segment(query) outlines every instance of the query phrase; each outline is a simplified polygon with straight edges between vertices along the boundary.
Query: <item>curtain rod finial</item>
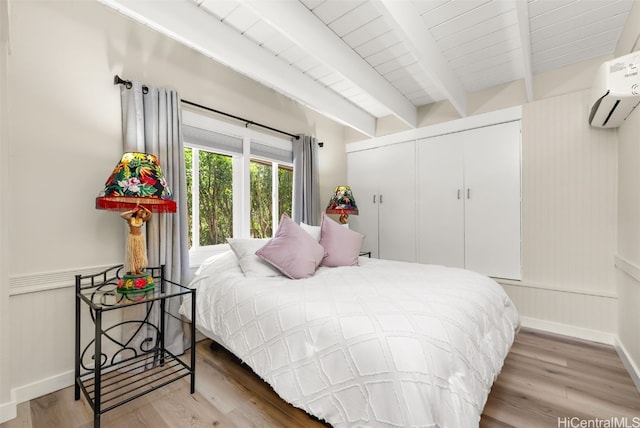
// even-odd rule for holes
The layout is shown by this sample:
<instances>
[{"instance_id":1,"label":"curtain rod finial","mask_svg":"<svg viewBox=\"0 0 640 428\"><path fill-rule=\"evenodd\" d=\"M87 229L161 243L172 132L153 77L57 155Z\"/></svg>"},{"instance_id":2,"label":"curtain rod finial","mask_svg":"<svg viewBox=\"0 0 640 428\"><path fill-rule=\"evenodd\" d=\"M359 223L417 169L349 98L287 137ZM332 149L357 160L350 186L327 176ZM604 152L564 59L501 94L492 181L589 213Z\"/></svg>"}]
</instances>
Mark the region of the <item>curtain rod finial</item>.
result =
<instances>
[{"instance_id":1,"label":"curtain rod finial","mask_svg":"<svg viewBox=\"0 0 640 428\"><path fill-rule=\"evenodd\" d=\"M129 81L121 79L117 74L114 77L114 85L124 84L127 89L131 89L132 87L132 83Z\"/></svg>"}]
</instances>

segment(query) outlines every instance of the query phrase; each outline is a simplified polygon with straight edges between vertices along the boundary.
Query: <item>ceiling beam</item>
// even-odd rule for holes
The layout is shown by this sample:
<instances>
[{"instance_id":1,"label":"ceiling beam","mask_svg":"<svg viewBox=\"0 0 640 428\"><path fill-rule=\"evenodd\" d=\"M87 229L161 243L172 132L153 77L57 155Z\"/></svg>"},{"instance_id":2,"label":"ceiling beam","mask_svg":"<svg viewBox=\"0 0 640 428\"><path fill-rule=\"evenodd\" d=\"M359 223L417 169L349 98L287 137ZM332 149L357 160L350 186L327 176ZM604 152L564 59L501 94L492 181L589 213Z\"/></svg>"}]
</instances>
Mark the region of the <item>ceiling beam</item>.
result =
<instances>
[{"instance_id":1,"label":"ceiling beam","mask_svg":"<svg viewBox=\"0 0 640 428\"><path fill-rule=\"evenodd\" d=\"M379 10L386 16L405 44L416 57L421 68L429 77L432 82L451 103L462 117L467 116L466 109L467 94L462 84L455 76L453 70L420 16L413 2L409 1L387 0L380 0L376 2Z\"/></svg>"},{"instance_id":2,"label":"ceiling beam","mask_svg":"<svg viewBox=\"0 0 640 428\"><path fill-rule=\"evenodd\" d=\"M520 42L522 55L524 79L526 92L528 102L533 102L533 78L531 52L531 43L528 8L528 1L516 1L515 4L518 23L518 28L520 35Z\"/></svg>"},{"instance_id":3,"label":"ceiling beam","mask_svg":"<svg viewBox=\"0 0 640 428\"><path fill-rule=\"evenodd\" d=\"M371 115L276 57L230 27L204 12L192 0L176 0L160 2L129 0L98 0L102 3L129 17L150 27L220 63L229 67L289 97L329 118L354 129L368 136L374 136L376 119Z\"/></svg>"},{"instance_id":4,"label":"ceiling beam","mask_svg":"<svg viewBox=\"0 0 640 428\"><path fill-rule=\"evenodd\" d=\"M298 1L284 1L240 0L247 6L278 31L326 66L333 70L358 87L390 110L392 114L410 126L415 128L417 120L417 108L402 94L385 79L325 24L310 11L305 5Z\"/></svg>"}]
</instances>

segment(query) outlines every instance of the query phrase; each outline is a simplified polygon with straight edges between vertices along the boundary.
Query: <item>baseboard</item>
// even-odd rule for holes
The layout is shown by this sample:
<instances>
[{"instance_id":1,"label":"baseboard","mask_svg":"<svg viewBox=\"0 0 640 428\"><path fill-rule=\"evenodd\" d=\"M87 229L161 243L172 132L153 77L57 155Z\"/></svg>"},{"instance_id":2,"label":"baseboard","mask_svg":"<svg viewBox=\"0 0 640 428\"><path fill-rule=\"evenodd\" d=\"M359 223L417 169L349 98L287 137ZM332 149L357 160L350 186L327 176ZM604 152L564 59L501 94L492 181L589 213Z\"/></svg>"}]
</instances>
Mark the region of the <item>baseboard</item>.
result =
<instances>
[{"instance_id":1,"label":"baseboard","mask_svg":"<svg viewBox=\"0 0 640 428\"><path fill-rule=\"evenodd\" d=\"M17 403L15 397L13 393L11 393L11 401L4 403L0 403L0 424L4 423L17 417Z\"/></svg>"},{"instance_id":2,"label":"baseboard","mask_svg":"<svg viewBox=\"0 0 640 428\"><path fill-rule=\"evenodd\" d=\"M47 378L40 381L12 389L10 402L0 404L0 423L8 421L17 417L17 404L28 401L73 385L74 379L74 371L69 371L64 373Z\"/></svg>"},{"instance_id":3,"label":"baseboard","mask_svg":"<svg viewBox=\"0 0 640 428\"><path fill-rule=\"evenodd\" d=\"M629 357L629 353L622 343L616 338L614 346L624 365L631 377L638 391L640 391L640 370L635 362Z\"/></svg>"},{"instance_id":4,"label":"baseboard","mask_svg":"<svg viewBox=\"0 0 640 428\"><path fill-rule=\"evenodd\" d=\"M74 381L74 371L68 371L36 382L15 388L11 391L17 404L60 390L73 385Z\"/></svg>"},{"instance_id":5,"label":"baseboard","mask_svg":"<svg viewBox=\"0 0 640 428\"><path fill-rule=\"evenodd\" d=\"M615 334L575 326L532 318L524 317L520 317L522 327L525 327L540 330L552 333L559 334L576 338L605 344L615 346L617 339Z\"/></svg>"},{"instance_id":6,"label":"baseboard","mask_svg":"<svg viewBox=\"0 0 640 428\"><path fill-rule=\"evenodd\" d=\"M15 388L11 390L11 401L0 404L0 423L8 421L17 417L17 404L28 401L73 385L74 381L74 371L68 371L33 383Z\"/></svg>"}]
</instances>

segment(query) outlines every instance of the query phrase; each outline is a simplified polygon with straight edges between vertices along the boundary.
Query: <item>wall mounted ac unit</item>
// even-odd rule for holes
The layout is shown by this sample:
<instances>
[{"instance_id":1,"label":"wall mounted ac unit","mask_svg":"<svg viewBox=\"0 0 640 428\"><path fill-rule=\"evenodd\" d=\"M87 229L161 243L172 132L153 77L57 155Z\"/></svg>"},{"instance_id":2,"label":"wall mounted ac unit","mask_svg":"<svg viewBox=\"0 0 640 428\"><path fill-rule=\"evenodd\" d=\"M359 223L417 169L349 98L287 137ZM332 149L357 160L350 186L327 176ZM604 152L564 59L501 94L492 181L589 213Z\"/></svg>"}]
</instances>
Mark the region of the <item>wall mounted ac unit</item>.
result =
<instances>
[{"instance_id":1,"label":"wall mounted ac unit","mask_svg":"<svg viewBox=\"0 0 640 428\"><path fill-rule=\"evenodd\" d=\"M589 124L595 127L612 128L620 126L633 110L640 102L640 52L636 52L605 62L600 67L596 75L591 94L591 108L589 118Z\"/></svg>"}]
</instances>

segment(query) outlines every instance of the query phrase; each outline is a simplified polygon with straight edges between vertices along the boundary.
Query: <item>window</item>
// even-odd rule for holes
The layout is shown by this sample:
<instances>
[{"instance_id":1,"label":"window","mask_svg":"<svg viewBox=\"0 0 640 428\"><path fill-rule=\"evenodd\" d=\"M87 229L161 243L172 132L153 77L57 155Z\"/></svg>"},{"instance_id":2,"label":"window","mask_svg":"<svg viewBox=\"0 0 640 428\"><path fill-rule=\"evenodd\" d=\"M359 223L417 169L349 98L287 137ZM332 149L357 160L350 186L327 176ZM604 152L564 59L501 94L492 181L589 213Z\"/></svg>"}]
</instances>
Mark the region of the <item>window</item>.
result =
<instances>
[{"instance_id":1,"label":"window","mask_svg":"<svg viewBox=\"0 0 640 428\"><path fill-rule=\"evenodd\" d=\"M293 200L293 167L287 166L279 165L278 170L278 190L279 194L278 199L278 213L277 218L278 222L282 214L286 213L292 216Z\"/></svg>"},{"instance_id":2,"label":"window","mask_svg":"<svg viewBox=\"0 0 640 428\"><path fill-rule=\"evenodd\" d=\"M185 144L185 159L187 179L189 239L192 255L196 252L214 253L220 244L225 244L228 237L247 237L266 238L271 237L282 213L292 214L293 167L291 142L183 110L183 132Z\"/></svg>"},{"instance_id":3,"label":"window","mask_svg":"<svg viewBox=\"0 0 640 428\"><path fill-rule=\"evenodd\" d=\"M274 232L274 225L277 225L282 213L286 213L291 216L292 210L293 170L291 166L284 166L274 162L266 162L253 159L250 163L250 178L251 212L250 222L251 226L251 237L258 238L267 238L272 236ZM275 205L276 211L272 210Z\"/></svg>"},{"instance_id":4,"label":"window","mask_svg":"<svg viewBox=\"0 0 640 428\"><path fill-rule=\"evenodd\" d=\"M187 178L189 230L190 248L221 244L225 243L227 237L233 236L233 180L232 157L204 150L185 147L185 158Z\"/></svg>"},{"instance_id":5,"label":"window","mask_svg":"<svg viewBox=\"0 0 640 428\"><path fill-rule=\"evenodd\" d=\"M251 236L255 238L264 238L271 237L273 233L273 213L272 209L273 205L273 194L272 165L263 162L251 160L250 165L250 190L251 212L250 220L251 228Z\"/></svg>"}]
</instances>

